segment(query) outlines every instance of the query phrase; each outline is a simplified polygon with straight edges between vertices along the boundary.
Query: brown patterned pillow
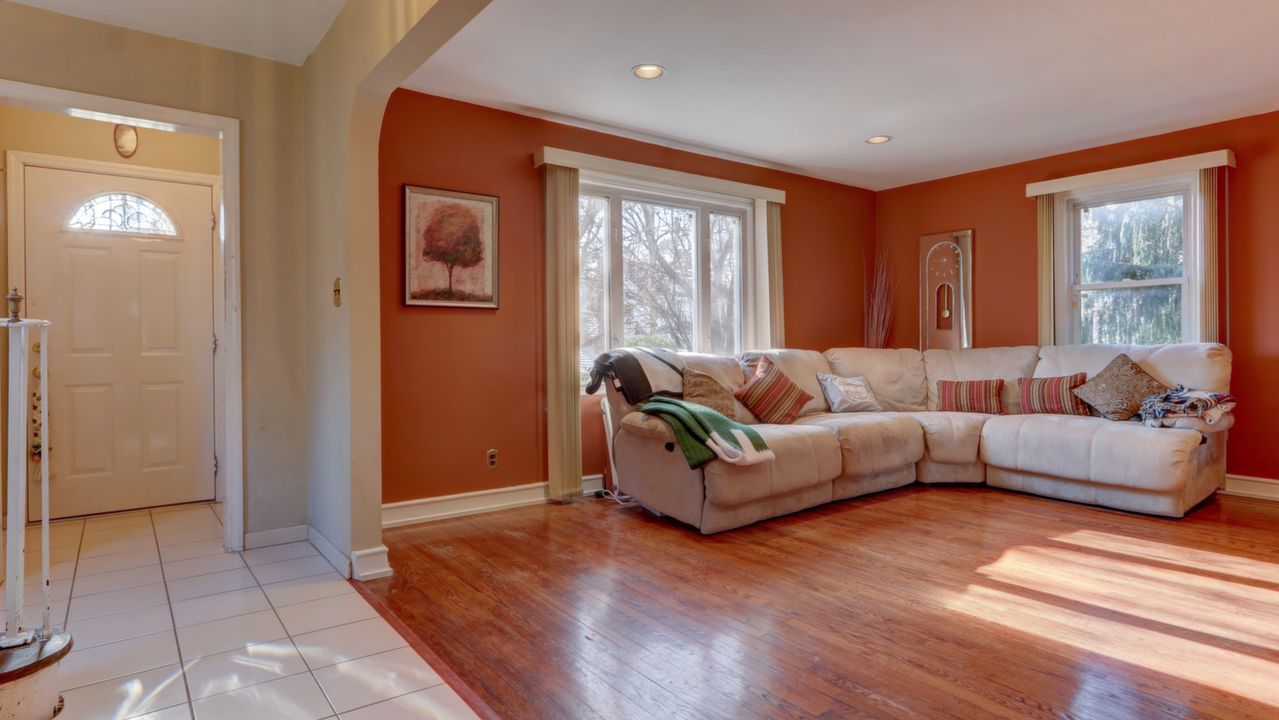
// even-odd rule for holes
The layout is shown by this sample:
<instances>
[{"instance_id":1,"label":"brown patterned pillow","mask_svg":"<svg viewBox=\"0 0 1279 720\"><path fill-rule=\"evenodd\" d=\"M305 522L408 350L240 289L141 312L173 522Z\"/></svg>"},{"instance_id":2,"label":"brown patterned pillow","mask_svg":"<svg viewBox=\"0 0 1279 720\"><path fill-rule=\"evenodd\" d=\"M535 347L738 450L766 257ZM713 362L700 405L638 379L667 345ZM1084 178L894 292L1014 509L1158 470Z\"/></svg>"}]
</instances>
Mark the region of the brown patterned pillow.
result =
<instances>
[{"instance_id":1,"label":"brown patterned pillow","mask_svg":"<svg viewBox=\"0 0 1279 720\"><path fill-rule=\"evenodd\" d=\"M732 392L722 384L707 374L694 370L686 369L683 378L683 399L692 402L705 406L731 419L736 416L736 403Z\"/></svg>"},{"instance_id":2,"label":"brown patterned pillow","mask_svg":"<svg viewBox=\"0 0 1279 720\"><path fill-rule=\"evenodd\" d=\"M1152 395L1166 392L1169 388L1149 374L1125 354L1120 354L1105 367L1101 372L1072 392L1108 420L1127 421L1139 412L1144 399Z\"/></svg>"}]
</instances>

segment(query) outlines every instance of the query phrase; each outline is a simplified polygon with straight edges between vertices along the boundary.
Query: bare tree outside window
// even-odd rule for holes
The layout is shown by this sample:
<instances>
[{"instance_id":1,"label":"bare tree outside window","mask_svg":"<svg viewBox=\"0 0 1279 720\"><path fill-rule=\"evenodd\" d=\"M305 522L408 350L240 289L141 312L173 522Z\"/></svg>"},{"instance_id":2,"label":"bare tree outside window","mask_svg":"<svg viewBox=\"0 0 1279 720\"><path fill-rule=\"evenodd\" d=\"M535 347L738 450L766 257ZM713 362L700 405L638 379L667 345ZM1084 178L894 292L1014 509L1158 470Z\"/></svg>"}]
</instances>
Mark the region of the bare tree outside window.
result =
<instances>
[{"instance_id":1,"label":"bare tree outside window","mask_svg":"<svg viewBox=\"0 0 1279 720\"><path fill-rule=\"evenodd\" d=\"M679 350L695 349L695 289L694 280L697 212L690 209L627 200L622 202L622 240L624 324L623 343L629 346L661 347Z\"/></svg>"},{"instance_id":2,"label":"bare tree outside window","mask_svg":"<svg viewBox=\"0 0 1279 720\"><path fill-rule=\"evenodd\" d=\"M579 198L579 224L580 368L584 383L597 356L616 346L634 346L735 355L744 344L744 308L749 303L750 281L744 274L750 245L749 208L694 197L623 190L606 185L584 185Z\"/></svg>"},{"instance_id":3,"label":"bare tree outside window","mask_svg":"<svg viewBox=\"0 0 1279 720\"><path fill-rule=\"evenodd\" d=\"M607 324L609 205L608 198L583 195L579 199L579 221L580 243L579 270L580 333L579 367L584 385L587 381L593 360L608 349Z\"/></svg>"},{"instance_id":4,"label":"bare tree outside window","mask_svg":"<svg viewBox=\"0 0 1279 720\"><path fill-rule=\"evenodd\" d=\"M739 343L738 334L741 316L740 287L742 270L741 255L742 233L742 216L716 213L710 213L710 353L732 355L738 353Z\"/></svg>"}]
</instances>

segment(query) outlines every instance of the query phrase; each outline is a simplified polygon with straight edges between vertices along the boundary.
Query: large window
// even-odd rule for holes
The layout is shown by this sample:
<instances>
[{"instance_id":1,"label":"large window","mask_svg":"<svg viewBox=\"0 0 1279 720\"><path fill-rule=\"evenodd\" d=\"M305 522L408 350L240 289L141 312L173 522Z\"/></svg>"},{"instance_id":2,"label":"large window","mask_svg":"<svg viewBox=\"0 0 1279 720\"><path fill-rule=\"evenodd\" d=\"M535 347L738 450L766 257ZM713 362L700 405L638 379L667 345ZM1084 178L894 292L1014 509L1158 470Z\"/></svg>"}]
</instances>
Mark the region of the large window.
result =
<instances>
[{"instance_id":1,"label":"large window","mask_svg":"<svg viewBox=\"0 0 1279 720\"><path fill-rule=\"evenodd\" d=\"M1163 344L1197 340L1201 274L1194 261L1202 233L1197 210L1196 176L1190 175L1137 185L1115 186L1063 194L1058 199L1059 244L1056 264L1057 308L1057 340L1066 343Z\"/></svg>"},{"instance_id":2,"label":"large window","mask_svg":"<svg viewBox=\"0 0 1279 720\"><path fill-rule=\"evenodd\" d=\"M675 188L668 193L583 183L579 203L580 257L580 361L585 373L595 356L613 347L644 346L733 355L742 349L749 285L745 260L748 256L750 205L680 194Z\"/></svg>"}]
</instances>

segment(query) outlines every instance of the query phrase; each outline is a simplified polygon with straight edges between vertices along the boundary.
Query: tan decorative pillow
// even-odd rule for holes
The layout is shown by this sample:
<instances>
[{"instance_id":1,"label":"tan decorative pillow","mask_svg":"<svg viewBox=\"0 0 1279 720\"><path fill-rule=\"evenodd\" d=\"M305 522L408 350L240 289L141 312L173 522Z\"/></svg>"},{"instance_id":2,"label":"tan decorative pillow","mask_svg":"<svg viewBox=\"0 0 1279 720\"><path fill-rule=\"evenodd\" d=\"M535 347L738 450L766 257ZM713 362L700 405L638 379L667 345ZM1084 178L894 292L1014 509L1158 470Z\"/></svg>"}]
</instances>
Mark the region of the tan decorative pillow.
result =
<instances>
[{"instance_id":1,"label":"tan decorative pillow","mask_svg":"<svg viewBox=\"0 0 1279 720\"><path fill-rule=\"evenodd\" d=\"M1107 419L1122 421L1128 420L1139 412L1144 399L1152 395L1166 392L1170 389L1149 374L1125 354L1120 354L1095 376L1079 387L1073 390L1074 394Z\"/></svg>"},{"instance_id":2,"label":"tan decorative pillow","mask_svg":"<svg viewBox=\"0 0 1279 720\"><path fill-rule=\"evenodd\" d=\"M707 374L686 368L683 379L683 399L692 402L705 406L731 419L736 417L736 402L732 392L722 384Z\"/></svg>"},{"instance_id":3,"label":"tan decorative pillow","mask_svg":"<svg viewBox=\"0 0 1279 720\"><path fill-rule=\"evenodd\" d=\"M684 398L690 403L696 403L707 407L727 418L740 422L755 422L755 417L749 417L749 411L738 403L731 390L718 380L705 373L687 369L684 373Z\"/></svg>"}]
</instances>

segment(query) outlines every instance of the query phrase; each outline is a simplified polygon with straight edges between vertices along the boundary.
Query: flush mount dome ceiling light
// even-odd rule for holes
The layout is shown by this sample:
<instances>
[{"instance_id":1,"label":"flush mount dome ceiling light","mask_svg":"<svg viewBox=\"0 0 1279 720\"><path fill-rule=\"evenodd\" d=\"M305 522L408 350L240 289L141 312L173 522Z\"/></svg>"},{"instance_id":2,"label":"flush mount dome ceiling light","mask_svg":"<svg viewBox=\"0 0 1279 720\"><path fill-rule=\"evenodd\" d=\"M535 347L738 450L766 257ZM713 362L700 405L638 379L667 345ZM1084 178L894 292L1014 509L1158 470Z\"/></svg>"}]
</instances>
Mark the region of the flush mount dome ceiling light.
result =
<instances>
[{"instance_id":1,"label":"flush mount dome ceiling light","mask_svg":"<svg viewBox=\"0 0 1279 720\"><path fill-rule=\"evenodd\" d=\"M656 64L641 64L633 67L632 72L637 78L644 79L655 79L660 77L664 74L665 70L663 66Z\"/></svg>"},{"instance_id":2,"label":"flush mount dome ceiling light","mask_svg":"<svg viewBox=\"0 0 1279 720\"><path fill-rule=\"evenodd\" d=\"M874 135L866 139L865 142L869 144L882 144L888 142L893 139L891 135Z\"/></svg>"}]
</instances>

